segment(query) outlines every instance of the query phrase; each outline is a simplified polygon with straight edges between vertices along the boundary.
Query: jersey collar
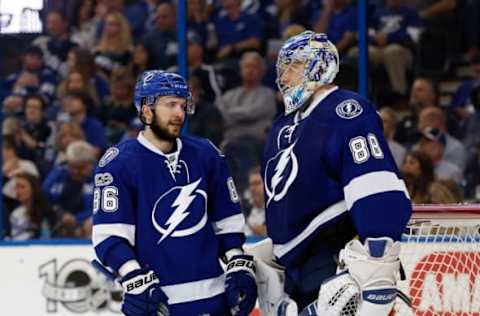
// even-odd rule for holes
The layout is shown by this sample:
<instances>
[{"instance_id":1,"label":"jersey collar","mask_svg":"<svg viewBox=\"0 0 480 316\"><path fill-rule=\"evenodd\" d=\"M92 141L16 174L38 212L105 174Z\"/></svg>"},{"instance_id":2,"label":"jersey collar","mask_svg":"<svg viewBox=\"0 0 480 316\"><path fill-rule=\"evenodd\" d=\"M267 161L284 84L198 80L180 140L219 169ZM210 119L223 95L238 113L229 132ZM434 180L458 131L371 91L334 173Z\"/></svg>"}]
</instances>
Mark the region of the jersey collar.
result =
<instances>
[{"instance_id":1,"label":"jersey collar","mask_svg":"<svg viewBox=\"0 0 480 316\"><path fill-rule=\"evenodd\" d=\"M170 157L173 155L178 156L182 148L182 142L180 138L176 138L177 145L177 149L175 152L167 154L163 153L160 149L155 146L143 135L143 131L141 131L138 135L137 139L139 143L149 150L168 159Z\"/></svg>"},{"instance_id":2,"label":"jersey collar","mask_svg":"<svg viewBox=\"0 0 480 316\"><path fill-rule=\"evenodd\" d=\"M304 112L300 110L296 112L294 118L294 122L297 123L302 120L309 116L313 111L320 103L323 100L328 96L335 91L339 89L338 86L335 86L331 88L318 95L312 100L310 104Z\"/></svg>"}]
</instances>

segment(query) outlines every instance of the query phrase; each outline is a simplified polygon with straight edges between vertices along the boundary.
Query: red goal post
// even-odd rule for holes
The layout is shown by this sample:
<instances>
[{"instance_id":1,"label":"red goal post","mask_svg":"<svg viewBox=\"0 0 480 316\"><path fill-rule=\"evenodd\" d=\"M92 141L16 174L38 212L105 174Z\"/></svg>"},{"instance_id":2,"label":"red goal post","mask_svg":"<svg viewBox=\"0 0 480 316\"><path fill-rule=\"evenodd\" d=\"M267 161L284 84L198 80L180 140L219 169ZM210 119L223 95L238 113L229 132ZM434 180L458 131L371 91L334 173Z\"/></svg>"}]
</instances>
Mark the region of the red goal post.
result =
<instances>
[{"instance_id":1,"label":"red goal post","mask_svg":"<svg viewBox=\"0 0 480 316\"><path fill-rule=\"evenodd\" d=\"M397 304L395 315L442 316L480 316L480 205L456 204L454 205L416 205L407 229L402 238L402 248L401 257L406 275L406 280L399 283L400 289L412 299L413 311L401 304Z\"/></svg>"}]
</instances>

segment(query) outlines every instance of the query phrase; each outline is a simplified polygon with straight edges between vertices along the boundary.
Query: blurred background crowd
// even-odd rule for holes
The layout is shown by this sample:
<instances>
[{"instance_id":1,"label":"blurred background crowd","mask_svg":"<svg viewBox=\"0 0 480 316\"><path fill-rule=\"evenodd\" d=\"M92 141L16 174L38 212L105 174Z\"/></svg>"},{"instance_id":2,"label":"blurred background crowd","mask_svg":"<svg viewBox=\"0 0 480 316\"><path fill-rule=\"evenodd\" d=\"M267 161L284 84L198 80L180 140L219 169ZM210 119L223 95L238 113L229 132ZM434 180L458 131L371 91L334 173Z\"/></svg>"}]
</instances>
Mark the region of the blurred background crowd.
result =
<instances>
[{"instance_id":1,"label":"blurred background crowd","mask_svg":"<svg viewBox=\"0 0 480 316\"><path fill-rule=\"evenodd\" d=\"M43 23L43 34L23 38L3 39L0 96L3 114L2 136L4 219L6 237L15 240L38 238L88 238L90 234L94 168L98 159L108 147L122 140L136 137L142 127L132 102L136 76L146 69L177 70L176 1L145 0L50 0L38 14ZM385 134L413 201L417 203L452 203L480 200L479 148L480 144L480 0L370 0L368 7L369 35L369 97L375 102L384 123ZM263 185L259 165L266 134L274 118L284 111L276 85L275 59L284 40L307 29L324 32L337 47L341 56L340 71L336 83L343 88L357 90L357 17L356 0L188 0L188 79L197 108L195 114L188 119L188 133L208 138L226 154L239 190L242 194L248 234L264 235Z\"/></svg>"}]
</instances>

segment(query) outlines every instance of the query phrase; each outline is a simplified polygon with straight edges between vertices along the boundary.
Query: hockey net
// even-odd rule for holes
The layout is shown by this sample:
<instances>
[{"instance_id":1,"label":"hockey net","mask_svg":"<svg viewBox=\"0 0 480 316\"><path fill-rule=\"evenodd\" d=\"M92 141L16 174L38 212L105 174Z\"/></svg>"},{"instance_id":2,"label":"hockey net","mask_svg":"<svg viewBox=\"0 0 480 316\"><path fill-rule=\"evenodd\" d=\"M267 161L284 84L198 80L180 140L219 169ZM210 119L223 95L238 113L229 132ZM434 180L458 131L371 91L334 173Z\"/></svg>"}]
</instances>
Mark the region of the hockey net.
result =
<instances>
[{"instance_id":1,"label":"hockey net","mask_svg":"<svg viewBox=\"0 0 480 316\"><path fill-rule=\"evenodd\" d=\"M401 257L407 280L400 282L399 288L412 299L412 308L408 308L406 304L396 304L394 315L405 316L409 315L422 316L480 316L480 205L424 205L426 206L415 206L412 218L402 239L402 250Z\"/></svg>"}]
</instances>

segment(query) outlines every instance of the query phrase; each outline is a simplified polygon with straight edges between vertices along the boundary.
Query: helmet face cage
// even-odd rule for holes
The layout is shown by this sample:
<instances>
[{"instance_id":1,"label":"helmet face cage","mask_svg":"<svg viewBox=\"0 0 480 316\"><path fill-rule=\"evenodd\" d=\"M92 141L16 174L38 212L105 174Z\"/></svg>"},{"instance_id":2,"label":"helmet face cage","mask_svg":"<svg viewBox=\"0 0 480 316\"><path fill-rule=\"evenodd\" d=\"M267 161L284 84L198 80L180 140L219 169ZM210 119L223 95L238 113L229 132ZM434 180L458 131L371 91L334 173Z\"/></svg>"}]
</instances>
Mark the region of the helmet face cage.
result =
<instances>
[{"instance_id":1,"label":"helmet face cage","mask_svg":"<svg viewBox=\"0 0 480 316\"><path fill-rule=\"evenodd\" d=\"M323 85L332 83L338 71L339 63L339 58L337 49L327 38L325 34L306 31L289 39L288 39L281 49L279 55L276 66L277 70L277 85L284 98L285 108L285 113L288 114L300 108L313 94L317 88ZM300 71L302 67L298 66L303 64L303 72L301 81L298 83L293 83L284 84L281 79L286 70L290 68L290 71Z\"/></svg>"},{"instance_id":2,"label":"helmet face cage","mask_svg":"<svg viewBox=\"0 0 480 316\"><path fill-rule=\"evenodd\" d=\"M167 96L174 96L184 98L186 99L186 103L185 110L186 114L194 114L195 108L190 90L184 78L175 73L171 73L159 70L145 71L138 79L136 84L135 91L134 101L136 109L140 113L142 105L146 105L153 108L158 97Z\"/></svg>"}]
</instances>

